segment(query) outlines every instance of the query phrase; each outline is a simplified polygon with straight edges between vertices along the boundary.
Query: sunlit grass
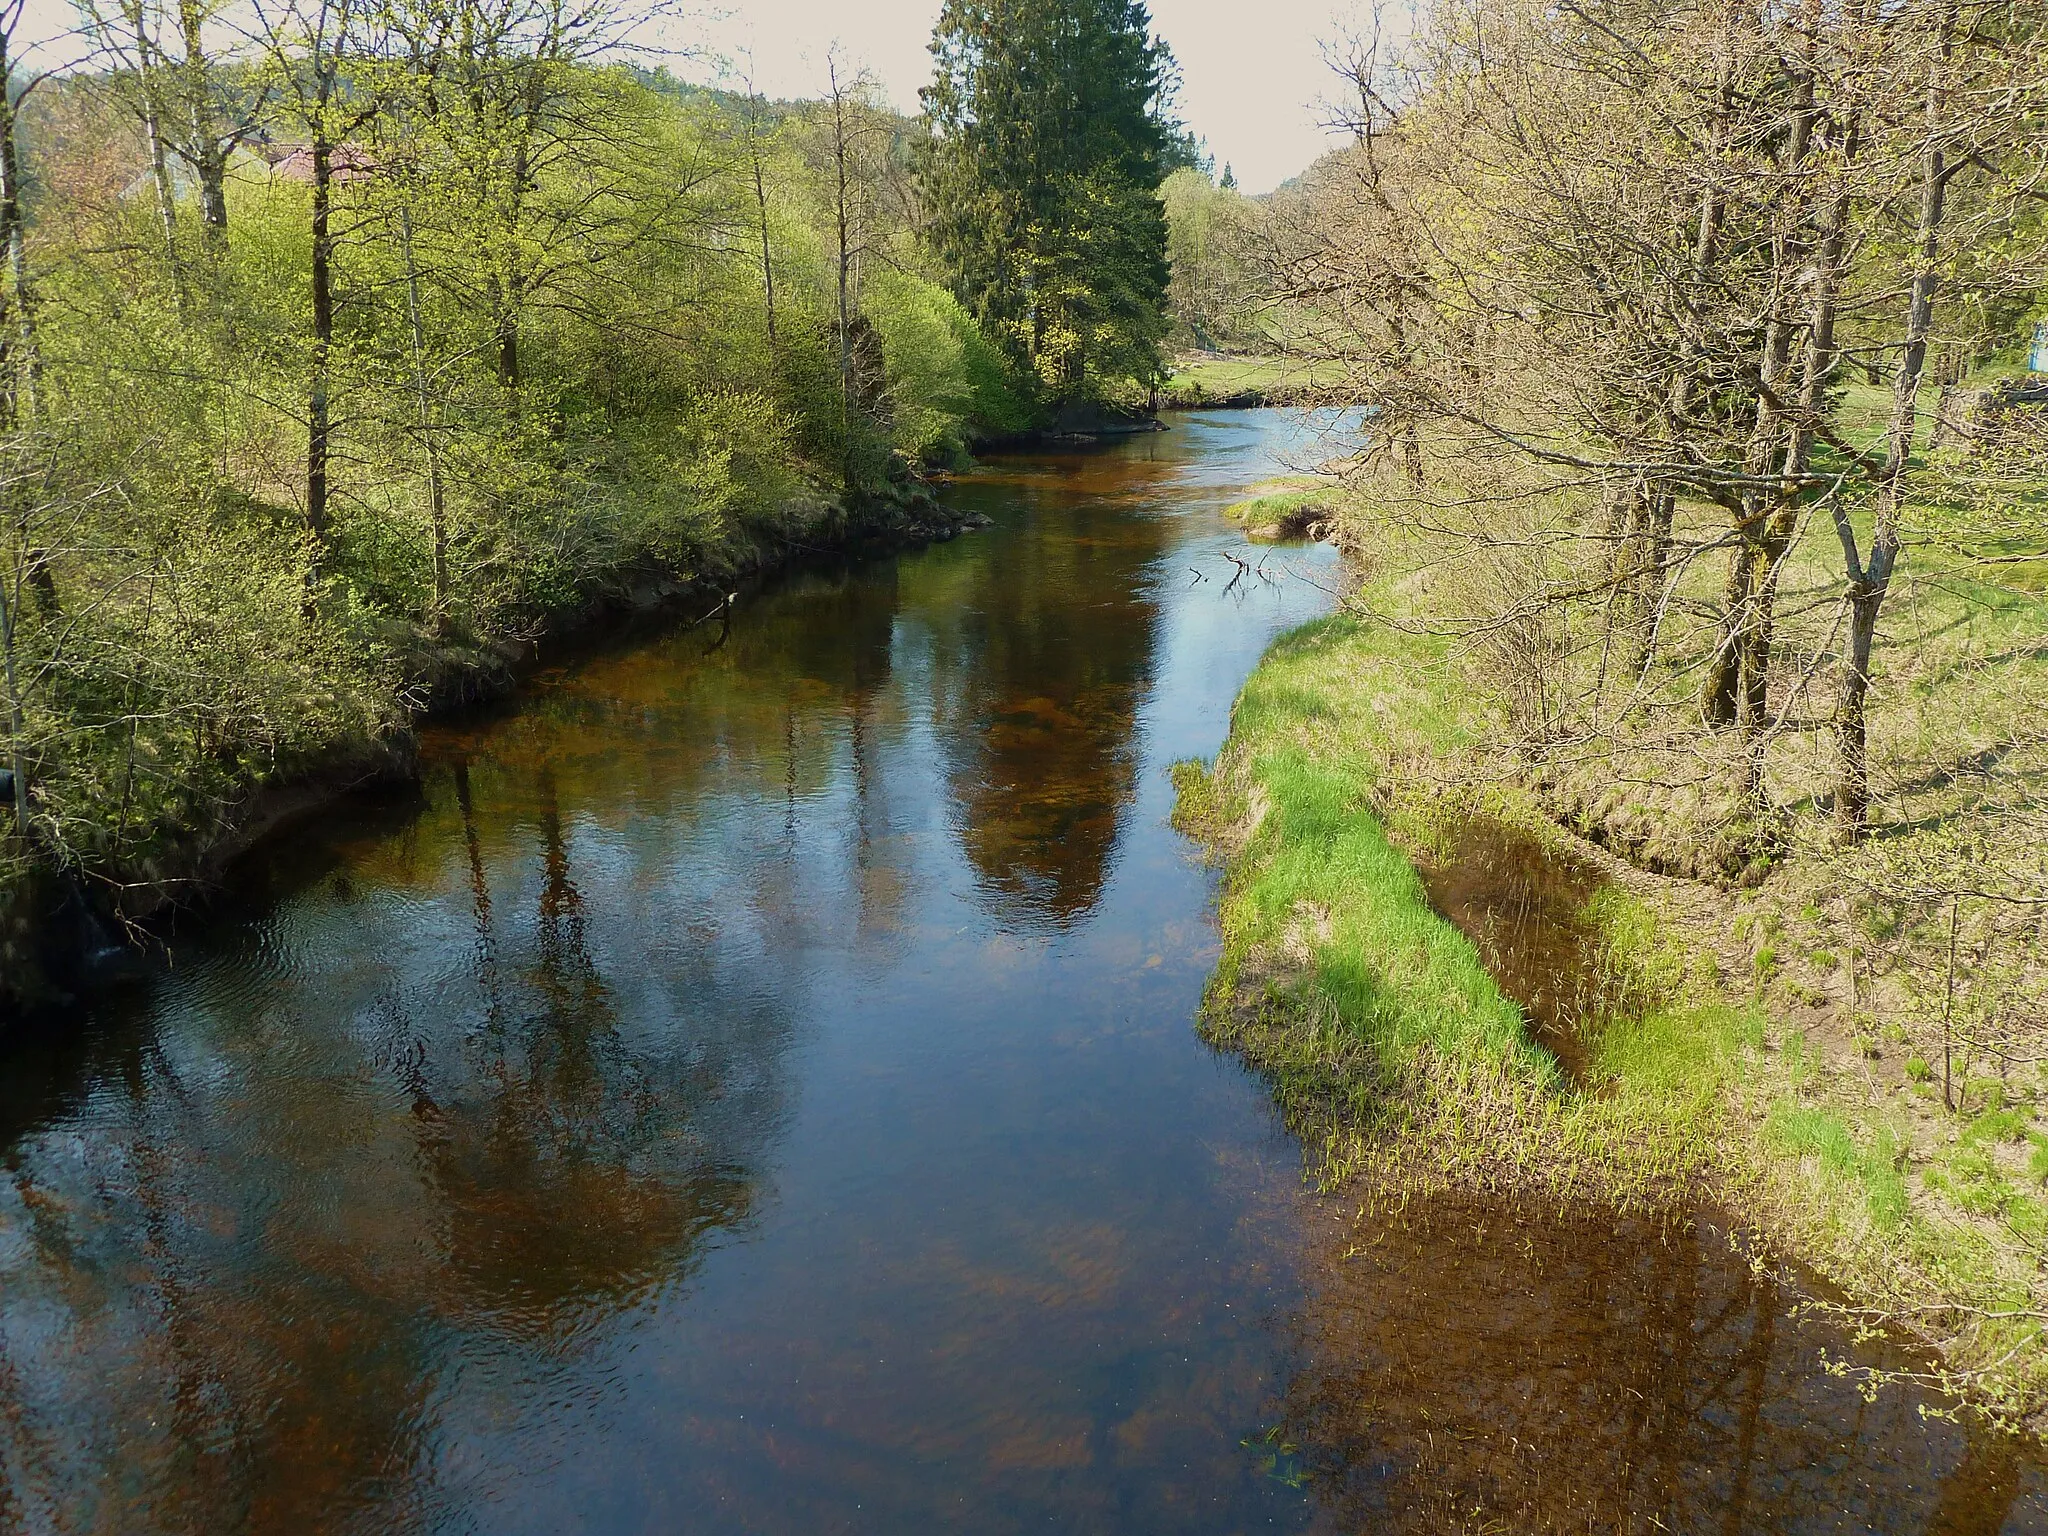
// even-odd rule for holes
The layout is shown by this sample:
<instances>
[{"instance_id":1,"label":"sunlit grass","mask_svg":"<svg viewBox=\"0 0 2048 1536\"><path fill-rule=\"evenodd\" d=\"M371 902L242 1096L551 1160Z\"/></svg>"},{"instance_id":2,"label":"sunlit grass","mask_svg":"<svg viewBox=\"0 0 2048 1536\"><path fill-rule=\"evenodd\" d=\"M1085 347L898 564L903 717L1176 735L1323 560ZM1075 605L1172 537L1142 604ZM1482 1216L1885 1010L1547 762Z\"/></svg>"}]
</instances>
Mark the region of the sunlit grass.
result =
<instances>
[{"instance_id":1,"label":"sunlit grass","mask_svg":"<svg viewBox=\"0 0 2048 1536\"><path fill-rule=\"evenodd\" d=\"M1322 370L1293 359L1252 356L1197 356L1178 359L1162 392L1169 404L1198 405L1204 401L1225 400L1251 393L1285 399L1338 381L1327 365Z\"/></svg>"},{"instance_id":2,"label":"sunlit grass","mask_svg":"<svg viewBox=\"0 0 2048 1536\"><path fill-rule=\"evenodd\" d=\"M1595 1056L1596 1081L1573 1087L1486 970L1471 942L1433 909L1417 871L1389 833L1380 804L1392 758L1415 749L1454 754L1477 740L1475 705L1433 680L1447 661L1439 646L1347 616L1305 627L1277 644L1238 699L1229 746L1213 774L1182 770L1183 823L1236 847L1223 909L1224 953L1212 994L1207 1031L1267 1074L1297 1125L1324 1151L1326 1176L1398 1163L1425 1177L1491 1186L1504 1178L1624 1204L1661 1203L1690 1185L1702 1166L1723 1083L1747 1030L1732 1010L1665 1005L1676 974L1667 956L1649 946L1648 916L1620 892L1602 892L1592 911L1617 953L1616 973L1648 1007L1606 1025ZM1393 818L1419 826L1424 812L1393 805Z\"/></svg>"},{"instance_id":3,"label":"sunlit grass","mask_svg":"<svg viewBox=\"0 0 2048 1536\"><path fill-rule=\"evenodd\" d=\"M1307 476L1295 476L1269 481L1252 488L1252 494L1224 508L1224 515L1246 528L1255 537L1296 538L1305 536L1312 525L1332 521L1338 512L1337 490L1331 483Z\"/></svg>"},{"instance_id":4,"label":"sunlit grass","mask_svg":"<svg viewBox=\"0 0 2048 1536\"><path fill-rule=\"evenodd\" d=\"M1459 780L1455 765L1489 740L1488 704L1467 683L1446 642L1349 615L1312 623L1278 640L1239 696L1227 745L1214 765L1181 764L1179 823L1229 855L1221 913L1224 947L1206 1011L1205 1033L1261 1070L1327 1182L1364 1172L1411 1189L1456 1186L1626 1210L1715 1203L1877 1309L1949 1319L1951 1358L1941 1379L2012 1415L2028 1414L2043 1392L2027 1290L1983 1231L1958 1227L1921 1195L2037 1244L2047 1222L2048 1143L1985 1090L1957 1142L1916 1180L1891 1109L1833 1098L1814 1045L1769 1012L1764 972L1726 983L1648 902L1611 883L1589 903L1618 1005L1600 1027L1581 1080L1569 1080L1487 973L1470 941L1433 909L1409 855L1437 838L1446 819L1480 811L1562 840L1526 796Z\"/></svg>"}]
</instances>

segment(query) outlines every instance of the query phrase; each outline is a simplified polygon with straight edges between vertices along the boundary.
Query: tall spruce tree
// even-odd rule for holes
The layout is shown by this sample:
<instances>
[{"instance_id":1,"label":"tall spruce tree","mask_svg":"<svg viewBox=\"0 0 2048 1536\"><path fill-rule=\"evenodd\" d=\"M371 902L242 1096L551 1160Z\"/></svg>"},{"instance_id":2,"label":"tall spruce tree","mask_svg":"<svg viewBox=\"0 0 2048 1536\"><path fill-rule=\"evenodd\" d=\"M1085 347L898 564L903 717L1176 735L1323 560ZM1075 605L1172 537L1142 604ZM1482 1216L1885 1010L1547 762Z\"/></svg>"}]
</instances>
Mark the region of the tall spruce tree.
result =
<instances>
[{"instance_id":1,"label":"tall spruce tree","mask_svg":"<svg viewBox=\"0 0 2048 1536\"><path fill-rule=\"evenodd\" d=\"M1176 74L1170 51L1153 34L1143 0L947 0L933 35L934 81L922 94L931 135L919 172L928 234L963 303L1036 381L1048 404L1102 396L1130 383L1149 384L1161 374L1160 343L1166 332L1167 230L1157 189L1183 136L1167 115Z\"/></svg>"}]
</instances>

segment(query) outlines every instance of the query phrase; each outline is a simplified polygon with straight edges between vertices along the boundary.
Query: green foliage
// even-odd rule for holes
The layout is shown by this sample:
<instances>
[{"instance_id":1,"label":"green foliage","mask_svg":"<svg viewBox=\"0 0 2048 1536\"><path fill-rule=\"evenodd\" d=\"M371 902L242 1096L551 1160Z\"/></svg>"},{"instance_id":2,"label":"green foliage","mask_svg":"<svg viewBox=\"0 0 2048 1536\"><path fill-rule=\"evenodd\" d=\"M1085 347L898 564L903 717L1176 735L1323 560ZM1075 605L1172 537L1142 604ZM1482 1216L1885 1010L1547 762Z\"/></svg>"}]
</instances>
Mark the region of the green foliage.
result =
<instances>
[{"instance_id":1,"label":"green foliage","mask_svg":"<svg viewBox=\"0 0 2048 1536\"><path fill-rule=\"evenodd\" d=\"M894 447L917 462L943 463L958 459L977 430L996 435L1024 430L1029 423L1029 407L1004 355L990 344L954 296L943 288L909 272L887 268L871 278L866 291L866 311L880 336L885 360Z\"/></svg>"},{"instance_id":2,"label":"green foliage","mask_svg":"<svg viewBox=\"0 0 2048 1536\"><path fill-rule=\"evenodd\" d=\"M1171 308L1177 339L1207 349L1250 344L1260 339L1254 313L1251 280L1241 254L1252 220L1250 207L1231 185L1218 185L1199 169L1183 168L1168 176L1159 190L1167 221Z\"/></svg>"},{"instance_id":3,"label":"green foliage","mask_svg":"<svg viewBox=\"0 0 2048 1536\"><path fill-rule=\"evenodd\" d=\"M795 468L797 423L775 399L762 391L726 388L699 395L678 419L623 421L615 428L613 482L605 488L615 502L630 543L654 552L684 570L730 531L763 524L803 488Z\"/></svg>"},{"instance_id":4,"label":"green foliage","mask_svg":"<svg viewBox=\"0 0 2048 1536\"><path fill-rule=\"evenodd\" d=\"M805 109L750 115L750 104L587 61L592 35L542 36L542 12L490 13L436 0L485 30L454 52L431 26L400 48L349 55L325 106L310 96L319 73L297 41L280 41L261 128L280 149L329 132L329 185L310 186L304 151L278 166L240 149L224 186L225 227L203 230L197 198L156 206L130 97L86 77L45 82L21 131L39 190L30 241L37 371L31 380L18 347L0 370L0 641L14 679L0 694L0 762L26 785L26 835L0 841L7 870L69 866L122 906L145 907L229 828L255 788L384 737L454 665L590 602L636 568L710 574L851 515L981 437L1026 426L1030 402L1007 359L951 295L921 275L913 236L879 183L863 193L864 242L848 327L860 387L842 391L835 253L821 239L838 187L804 151ZM325 518L309 516L315 401L325 413ZM376 14L380 26L426 25L431 7ZM313 297L317 256L333 298L325 317ZM330 240L315 241L315 209L324 202Z\"/></svg>"},{"instance_id":5,"label":"green foliage","mask_svg":"<svg viewBox=\"0 0 2048 1536\"><path fill-rule=\"evenodd\" d=\"M1176 156L1179 138L1165 116L1173 78L1172 56L1150 33L1150 19L1140 0L947 0L934 33L935 80L923 96L932 135L918 171L930 236L957 294L1047 400L1105 399L1129 384L1149 385L1162 373L1159 346L1166 332L1167 230L1155 190Z\"/></svg>"}]
</instances>

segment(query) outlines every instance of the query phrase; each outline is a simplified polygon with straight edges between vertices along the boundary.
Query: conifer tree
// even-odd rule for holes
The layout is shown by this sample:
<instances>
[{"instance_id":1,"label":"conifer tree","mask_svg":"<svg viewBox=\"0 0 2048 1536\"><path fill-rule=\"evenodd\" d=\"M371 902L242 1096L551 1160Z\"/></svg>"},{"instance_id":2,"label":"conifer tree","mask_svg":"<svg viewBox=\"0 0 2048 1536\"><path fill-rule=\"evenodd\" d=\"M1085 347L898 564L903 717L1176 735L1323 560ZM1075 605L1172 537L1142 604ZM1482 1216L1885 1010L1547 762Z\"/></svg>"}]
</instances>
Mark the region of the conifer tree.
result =
<instances>
[{"instance_id":1,"label":"conifer tree","mask_svg":"<svg viewBox=\"0 0 2048 1536\"><path fill-rule=\"evenodd\" d=\"M1149 383L1160 374L1167 283L1166 225L1156 192L1181 137L1166 115L1176 74L1169 50L1154 36L1143 0L948 0L934 32L935 79L922 95L932 135L919 174L929 236L960 298L1052 402L1104 396L1126 382Z\"/></svg>"}]
</instances>

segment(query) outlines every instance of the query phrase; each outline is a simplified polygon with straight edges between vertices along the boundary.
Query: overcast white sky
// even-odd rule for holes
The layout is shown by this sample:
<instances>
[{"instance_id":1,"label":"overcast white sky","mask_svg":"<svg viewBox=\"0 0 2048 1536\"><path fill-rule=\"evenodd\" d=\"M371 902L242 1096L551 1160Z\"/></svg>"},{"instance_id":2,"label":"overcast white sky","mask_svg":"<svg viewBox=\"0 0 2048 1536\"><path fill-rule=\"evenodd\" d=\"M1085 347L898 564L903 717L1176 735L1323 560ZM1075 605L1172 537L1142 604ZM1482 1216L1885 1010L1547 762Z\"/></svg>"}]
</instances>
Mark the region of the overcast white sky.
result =
<instances>
[{"instance_id":1,"label":"overcast white sky","mask_svg":"<svg viewBox=\"0 0 2048 1536\"><path fill-rule=\"evenodd\" d=\"M1350 9L1348 0L1150 0L1155 27L1173 49L1184 75L1178 110L1222 165L1229 162L1246 192L1264 192L1303 169L1332 143L1318 125L1318 99L1331 89L1318 46ZM751 50L758 89L778 97L815 96L822 87L826 51L837 41L848 60L873 72L897 108L914 112L931 63L926 49L941 0L707 0L697 17L674 34L711 55L742 56ZM76 12L67 0L26 0L28 31L50 38L75 26ZM684 72L710 78L709 65Z\"/></svg>"},{"instance_id":2,"label":"overcast white sky","mask_svg":"<svg viewBox=\"0 0 2048 1536\"><path fill-rule=\"evenodd\" d=\"M1339 0L1150 0L1156 30L1169 42L1183 70L1180 114L1208 143L1220 169L1227 160L1246 191L1263 192L1305 167L1331 143L1318 125L1317 99L1330 91L1318 44L1335 30ZM931 68L927 47L941 0L729 0L725 15L697 23L709 47L732 57L752 49L758 87L768 94L792 97L818 94L827 50L836 40L848 58L872 70L898 108L912 112Z\"/></svg>"}]
</instances>

